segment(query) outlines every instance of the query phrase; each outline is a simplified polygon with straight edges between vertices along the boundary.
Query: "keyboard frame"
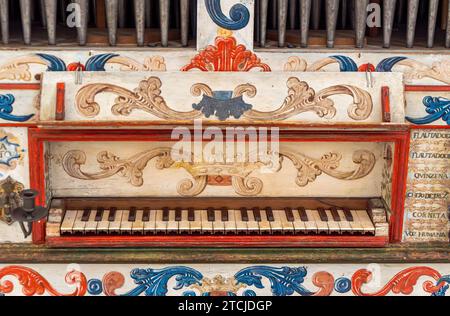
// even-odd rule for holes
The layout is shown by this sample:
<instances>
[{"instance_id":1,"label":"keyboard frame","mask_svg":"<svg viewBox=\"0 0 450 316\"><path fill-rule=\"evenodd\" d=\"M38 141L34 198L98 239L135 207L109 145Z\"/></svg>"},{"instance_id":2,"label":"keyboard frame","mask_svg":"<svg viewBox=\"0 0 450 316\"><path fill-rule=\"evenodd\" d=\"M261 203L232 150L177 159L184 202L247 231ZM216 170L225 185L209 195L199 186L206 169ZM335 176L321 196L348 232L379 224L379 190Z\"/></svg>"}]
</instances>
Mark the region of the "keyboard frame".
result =
<instances>
[{"instance_id":1,"label":"keyboard frame","mask_svg":"<svg viewBox=\"0 0 450 316\"><path fill-rule=\"evenodd\" d=\"M53 247L214 247L382 247L390 243L401 242L403 222L403 214L408 155L403 154L408 151L409 141L409 129L406 125L382 124L370 126L370 130L363 124L346 124L350 129L340 129L341 126L328 126L327 130L323 130L324 126L313 126L307 125L305 130L290 130L288 125L286 130L280 130L280 141L317 142L389 142L395 145L393 157L392 198L389 219L389 237L363 236L246 236L239 235L235 236L192 236L188 239L184 236L100 236L62 237L46 236L46 221L42 220L33 224L33 230L32 239L34 244L46 244ZM46 160L45 143L52 142L90 141L96 142L107 141L111 142L148 141L170 141L170 130L162 129L84 129L44 128L29 128L29 154L36 162L30 170L30 186L44 193L39 195L37 205L47 205L46 201L51 201L51 192L46 187ZM198 201L204 198L197 197Z\"/></svg>"}]
</instances>

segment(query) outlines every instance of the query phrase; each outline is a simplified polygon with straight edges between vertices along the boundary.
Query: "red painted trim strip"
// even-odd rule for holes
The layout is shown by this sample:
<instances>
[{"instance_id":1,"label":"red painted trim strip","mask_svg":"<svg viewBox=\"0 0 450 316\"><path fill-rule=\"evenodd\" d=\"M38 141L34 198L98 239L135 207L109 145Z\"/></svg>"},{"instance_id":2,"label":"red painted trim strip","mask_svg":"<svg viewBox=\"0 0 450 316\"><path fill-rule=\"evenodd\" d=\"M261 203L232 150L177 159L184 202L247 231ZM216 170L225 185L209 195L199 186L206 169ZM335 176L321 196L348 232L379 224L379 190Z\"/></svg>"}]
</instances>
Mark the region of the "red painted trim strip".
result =
<instances>
[{"instance_id":1,"label":"red painted trim strip","mask_svg":"<svg viewBox=\"0 0 450 316\"><path fill-rule=\"evenodd\" d=\"M450 90L450 85L405 85L405 91L408 92L449 92Z\"/></svg>"},{"instance_id":2,"label":"red painted trim strip","mask_svg":"<svg viewBox=\"0 0 450 316\"><path fill-rule=\"evenodd\" d=\"M280 235L272 236L250 235L227 235L223 236L215 235L193 235L189 236L163 235L158 235L154 236L86 236L48 237L47 244L52 247L66 247L70 248L81 247L106 247L110 248L125 247L231 247L297 247L382 247L386 245L388 241L386 237L364 236L338 236L310 235L298 236Z\"/></svg>"},{"instance_id":3,"label":"red painted trim strip","mask_svg":"<svg viewBox=\"0 0 450 316\"><path fill-rule=\"evenodd\" d=\"M41 84L39 83L1 83L0 86L0 90L40 90L41 88Z\"/></svg>"},{"instance_id":4,"label":"red painted trim strip","mask_svg":"<svg viewBox=\"0 0 450 316\"><path fill-rule=\"evenodd\" d=\"M381 98L382 110L383 122L391 122L390 100L390 91L388 86L383 86L381 89Z\"/></svg>"},{"instance_id":5,"label":"red painted trim strip","mask_svg":"<svg viewBox=\"0 0 450 316\"><path fill-rule=\"evenodd\" d=\"M60 121L64 120L65 116L65 84L64 82L60 82L56 84L56 102L55 119L59 121Z\"/></svg>"}]
</instances>

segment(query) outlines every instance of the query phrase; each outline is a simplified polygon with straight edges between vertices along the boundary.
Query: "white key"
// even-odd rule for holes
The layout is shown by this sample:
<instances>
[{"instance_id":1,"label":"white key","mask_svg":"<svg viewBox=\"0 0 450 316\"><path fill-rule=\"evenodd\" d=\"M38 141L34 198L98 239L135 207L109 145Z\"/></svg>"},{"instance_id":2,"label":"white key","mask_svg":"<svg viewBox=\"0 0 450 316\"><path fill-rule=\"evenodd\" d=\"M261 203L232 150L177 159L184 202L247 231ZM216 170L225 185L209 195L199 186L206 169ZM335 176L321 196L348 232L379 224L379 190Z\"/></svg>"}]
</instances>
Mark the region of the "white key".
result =
<instances>
[{"instance_id":1,"label":"white key","mask_svg":"<svg viewBox=\"0 0 450 316\"><path fill-rule=\"evenodd\" d=\"M155 228L156 233L166 233L167 231L167 221L163 221L163 210L156 210L155 227Z\"/></svg>"},{"instance_id":2,"label":"white key","mask_svg":"<svg viewBox=\"0 0 450 316\"><path fill-rule=\"evenodd\" d=\"M325 210L326 213L328 218L328 222L327 222L330 234L331 233L337 234L341 233L339 222L334 221L334 219L330 210Z\"/></svg>"},{"instance_id":3,"label":"white key","mask_svg":"<svg viewBox=\"0 0 450 316\"><path fill-rule=\"evenodd\" d=\"M293 223L288 221L287 219L286 212L283 210L279 212L280 216L281 224L283 229L283 233L291 234L294 233L294 228Z\"/></svg>"},{"instance_id":4,"label":"white key","mask_svg":"<svg viewBox=\"0 0 450 316\"><path fill-rule=\"evenodd\" d=\"M214 234L223 234L225 229L225 225L223 221L222 222L222 217L221 210L215 210L215 221L213 222L213 226Z\"/></svg>"},{"instance_id":5,"label":"white key","mask_svg":"<svg viewBox=\"0 0 450 316\"><path fill-rule=\"evenodd\" d=\"M249 233L258 233L259 231L259 225L256 221L254 217L253 211L249 210L247 210L248 217L249 221L247 223L247 229Z\"/></svg>"},{"instance_id":6,"label":"white key","mask_svg":"<svg viewBox=\"0 0 450 316\"><path fill-rule=\"evenodd\" d=\"M109 231L119 233L120 231L121 224L123 212L122 210L117 210L115 214L115 217L114 221L110 222L109 227Z\"/></svg>"},{"instance_id":7,"label":"white key","mask_svg":"<svg viewBox=\"0 0 450 316\"><path fill-rule=\"evenodd\" d=\"M308 221L304 222L307 235L308 234L316 234L318 233L317 224L316 225L314 214L313 216L314 210L305 210L306 214L308 218Z\"/></svg>"},{"instance_id":8,"label":"white key","mask_svg":"<svg viewBox=\"0 0 450 316\"><path fill-rule=\"evenodd\" d=\"M182 210L181 213L181 220L179 223L179 232L184 234L192 232L190 230L190 223L188 220L188 210Z\"/></svg>"},{"instance_id":9,"label":"white key","mask_svg":"<svg viewBox=\"0 0 450 316\"><path fill-rule=\"evenodd\" d=\"M77 215L77 211L75 210L66 210L63 222L62 223L60 229L62 234L63 233L72 233L72 229L74 225Z\"/></svg>"},{"instance_id":10,"label":"white key","mask_svg":"<svg viewBox=\"0 0 450 316\"><path fill-rule=\"evenodd\" d=\"M80 233L84 232L85 226L86 224L87 223L82 221L82 217L84 212L84 210L78 210L77 213L76 217L72 230L73 233Z\"/></svg>"},{"instance_id":11,"label":"white key","mask_svg":"<svg viewBox=\"0 0 450 316\"><path fill-rule=\"evenodd\" d=\"M190 227L191 233L197 233L197 234L202 232L202 211L200 210L194 210L194 221L191 221L190 223Z\"/></svg>"},{"instance_id":12,"label":"white key","mask_svg":"<svg viewBox=\"0 0 450 316\"><path fill-rule=\"evenodd\" d=\"M96 214L96 210L91 210L90 213L88 222L86 222L85 229L85 233L91 234L96 233L98 222L95 221Z\"/></svg>"},{"instance_id":13,"label":"white key","mask_svg":"<svg viewBox=\"0 0 450 316\"><path fill-rule=\"evenodd\" d=\"M100 233L106 233L109 231L109 227L110 223L108 219L109 215L109 210L104 210L103 213L102 218L100 222L98 222L97 228L97 232Z\"/></svg>"},{"instance_id":14,"label":"white key","mask_svg":"<svg viewBox=\"0 0 450 316\"><path fill-rule=\"evenodd\" d=\"M228 221L224 222L224 225L225 233L236 233L236 226L235 211L233 210L228 210Z\"/></svg>"},{"instance_id":15,"label":"white key","mask_svg":"<svg viewBox=\"0 0 450 316\"><path fill-rule=\"evenodd\" d=\"M156 210L150 210L149 215L149 221L143 222L144 224L144 234L148 233L152 233L155 234L156 232Z\"/></svg>"},{"instance_id":16,"label":"white key","mask_svg":"<svg viewBox=\"0 0 450 316\"><path fill-rule=\"evenodd\" d=\"M307 212L308 218L313 219L317 227L318 234L319 233L328 233L328 227L327 223L322 221L317 211L318 210L307 210Z\"/></svg>"},{"instance_id":17,"label":"white key","mask_svg":"<svg viewBox=\"0 0 450 316\"><path fill-rule=\"evenodd\" d=\"M261 221L259 223L260 234L270 234L271 232L271 228L270 223L268 220L267 215L265 210L260 210L261 217Z\"/></svg>"},{"instance_id":18,"label":"white key","mask_svg":"<svg viewBox=\"0 0 450 316\"><path fill-rule=\"evenodd\" d=\"M144 224L142 221L143 211L144 210L137 210L136 213L136 217L135 222L132 222L132 233L135 234L143 234Z\"/></svg>"},{"instance_id":19,"label":"white key","mask_svg":"<svg viewBox=\"0 0 450 316\"><path fill-rule=\"evenodd\" d=\"M361 224L362 224L363 228L365 233L370 233L374 234L375 232L375 228L369 216L366 211L367 210L356 210L355 212L357 213Z\"/></svg>"},{"instance_id":20,"label":"white key","mask_svg":"<svg viewBox=\"0 0 450 316\"><path fill-rule=\"evenodd\" d=\"M360 223L359 217L355 210L350 210L351 213L353 217L353 222L350 222L351 228L352 226L352 231L356 233L360 233L360 234L364 233L364 227L361 222Z\"/></svg>"},{"instance_id":21,"label":"white key","mask_svg":"<svg viewBox=\"0 0 450 316\"><path fill-rule=\"evenodd\" d=\"M243 232L247 233L247 222L242 221L241 212L240 210L234 210L235 224L236 222L236 229L237 233L241 233Z\"/></svg>"},{"instance_id":22,"label":"white key","mask_svg":"<svg viewBox=\"0 0 450 316\"><path fill-rule=\"evenodd\" d=\"M283 227L281 221L281 212L285 212L282 210L274 210L272 211L273 213L274 221L270 222L271 228L272 233L282 233L283 231Z\"/></svg>"},{"instance_id":23,"label":"white key","mask_svg":"<svg viewBox=\"0 0 450 316\"><path fill-rule=\"evenodd\" d=\"M128 210L122 210L122 219L120 227L120 232L123 233L131 233L132 224L133 223L128 220L130 211Z\"/></svg>"},{"instance_id":24,"label":"white key","mask_svg":"<svg viewBox=\"0 0 450 316\"><path fill-rule=\"evenodd\" d=\"M179 222L175 221L175 210L169 210L169 220L167 223L167 233L178 233Z\"/></svg>"},{"instance_id":25,"label":"white key","mask_svg":"<svg viewBox=\"0 0 450 316\"><path fill-rule=\"evenodd\" d=\"M294 218L293 226L294 224L294 229L296 234L303 233L305 233L306 229L304 222L302 222L298 211L297 209L294 209L292 210Z\"/></svg>"},{"instance_id":26,"label":"white key","mask_svg":"<svg viewBox=\"0 0 450 316\"><path fill-rule=\"evenodd\" d=\"M350 222L348 222L346 218L343 210L337 210L338 213L341 220L340 223L341 232L351 232L352 228L351 227Z\"/></svg>"},{"instance_id":27,"label":"white key","mask_svg":"<svg viewBox=\"0 0 450 316\"><path fill-rule=\"evenodd\" d=\"M207 210L201 210L201 217L202 233L208 234L212 234L213 232L213 222L208 221Z\"/></svg>"}]
</instances>

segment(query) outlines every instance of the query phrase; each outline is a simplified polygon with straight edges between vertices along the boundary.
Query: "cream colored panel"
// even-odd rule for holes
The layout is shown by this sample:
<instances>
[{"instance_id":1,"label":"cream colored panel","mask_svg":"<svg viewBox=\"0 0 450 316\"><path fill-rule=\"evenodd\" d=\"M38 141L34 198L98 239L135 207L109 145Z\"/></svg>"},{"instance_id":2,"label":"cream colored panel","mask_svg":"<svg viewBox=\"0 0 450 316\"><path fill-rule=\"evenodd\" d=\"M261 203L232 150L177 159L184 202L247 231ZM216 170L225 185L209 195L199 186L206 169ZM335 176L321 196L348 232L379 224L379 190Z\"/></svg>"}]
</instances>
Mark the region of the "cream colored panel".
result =
<instances>
[{"instance_id":1,"label":"cream colored panel","mask_svg":"<svg viewBox=\"0 0 450 316\"><path fill-rule=\"evenodd\" d=\"M57 196L279 196L365 197L381 195L381 182L383 162L383 143L318 143L284 142L280 143L280 160L274 158L274 169L263 163L257 155L257 162L237 163L206 162L206 160L191 163L175 161L171 156L171 146L175 143L153 142L63 142L50 144L49 179L53 193ZM208 182L207 175L230 178L230 186L214 186ZM194 151L196 157L202 157Z\"/></svg>"}]
</instances>

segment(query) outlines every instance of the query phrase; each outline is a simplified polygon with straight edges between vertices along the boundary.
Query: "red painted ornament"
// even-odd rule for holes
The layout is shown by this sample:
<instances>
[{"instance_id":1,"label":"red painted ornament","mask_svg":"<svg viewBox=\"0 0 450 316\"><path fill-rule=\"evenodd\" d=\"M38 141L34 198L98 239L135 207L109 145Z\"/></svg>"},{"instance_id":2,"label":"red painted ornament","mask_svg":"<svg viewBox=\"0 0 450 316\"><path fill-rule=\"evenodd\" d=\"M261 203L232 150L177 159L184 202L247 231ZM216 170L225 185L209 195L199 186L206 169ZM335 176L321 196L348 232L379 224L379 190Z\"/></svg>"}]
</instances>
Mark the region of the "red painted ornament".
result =
<instances>
[{"instance_id":1,"label":"red painted ornament","mask_svg":"<svg viewBox=\"0 0 450 316\"><path fill-rule=\"evenodd\" d=\"M70 63L67 67L67 71L76 71L78 70L85 71L85 66L82 64L78 62L74 63Z\"/></svg>"},{"instance_id":2,"label":"red painted ornament","mask_svg":"<svg viewBox=\"0 0 450 316\"><path fill-rule=\"evenodd\" d=\"M215 45L209 45L193 58L190 63L181 69L183 71L188 71L192 69L198 69L202 71L222 72L223 71L241 71L246 72L252 70L250 69L259 68L265 72L271 71L270 67L266 64L261 62L257 55L250 51L242 44L237 45L236 39L233 37L222 37L218 36L215 40Z\"/></svg>"}]
</instances>

